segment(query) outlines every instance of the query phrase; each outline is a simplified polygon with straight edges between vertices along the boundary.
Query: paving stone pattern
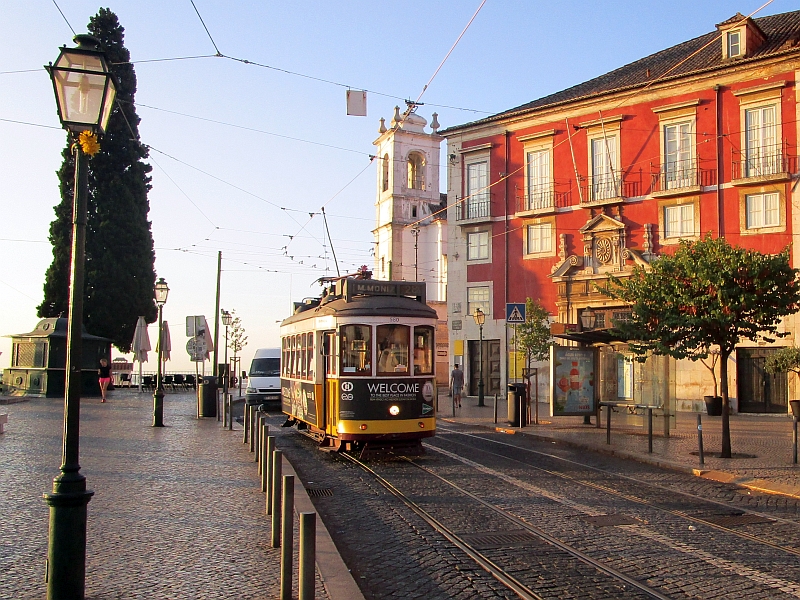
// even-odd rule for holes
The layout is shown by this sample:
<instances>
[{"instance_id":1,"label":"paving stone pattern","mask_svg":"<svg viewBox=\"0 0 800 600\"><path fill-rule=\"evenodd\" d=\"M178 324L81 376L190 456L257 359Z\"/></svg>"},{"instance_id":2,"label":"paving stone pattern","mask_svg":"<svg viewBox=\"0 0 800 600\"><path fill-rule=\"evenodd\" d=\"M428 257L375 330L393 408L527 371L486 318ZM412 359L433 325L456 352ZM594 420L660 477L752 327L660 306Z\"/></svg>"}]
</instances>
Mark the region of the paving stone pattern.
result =
<instances>
[{"instance_id":1,"label":"paving stone pattern","mask_svg":"<svg viewBox=\"0 0 800 600\"><path fill-rule=\"evenodd\" d=\"M265 503L252 454L241 442L241 430L228 432L214 419L196 419L194 394L170 393L165 397L165 428L152 428L152 396L116 390L104 405L97 399L83 399L81 409L81 470L95 494L88 507L86 599L222 599L277 598L279 591L280 550L270 547L270 523L265 514ZM0 443L0 600L42 599L45 595L44 564L46 559L49 515L41 493L50 491L61 462L63 400L35 399L2 407L9 415L9 423ZM316 598L328 598L321 581L317 575ZM295 540L294 592L297 596L297 544Z\"/></svg>"}]
</instances>

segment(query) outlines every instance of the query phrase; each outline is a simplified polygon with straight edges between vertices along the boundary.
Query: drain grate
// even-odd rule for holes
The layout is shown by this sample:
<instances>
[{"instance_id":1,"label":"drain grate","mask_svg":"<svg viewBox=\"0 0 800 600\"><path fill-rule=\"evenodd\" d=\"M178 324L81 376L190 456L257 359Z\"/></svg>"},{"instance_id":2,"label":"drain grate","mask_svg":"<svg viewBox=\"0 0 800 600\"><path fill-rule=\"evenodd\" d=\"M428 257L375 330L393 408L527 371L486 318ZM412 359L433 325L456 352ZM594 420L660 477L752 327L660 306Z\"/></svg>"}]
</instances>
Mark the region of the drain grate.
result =
<instances>
[{"instance_id":1,"label":"drain grate","mask_svg":"<svg viewBox=\"0 0 800 600\"><path fill-rule=\"evenodd\" d=\"M590 517L585 517L584 520L596 527L618 526L627 525L634 525L640 523L636 519L617 514L611 514L607 515L602 515Z\"/></svg>"},{"instance_id":2,"label":"drain grate","mask_svg":"<svg viewBox=\"0 0 800 600\"><path fill-rule=\"evenodd\" d=\"M537 543L538 539L527 531L521 530L511 530L513 531L489 532L459 535L462 539L475 549L480 550L514 547L521 547L532 544Z\"/></svg>"},{"instance_id":3,"label":"drain grate","mask_svg":"<svg viewBox=\"0 0 800 600\"><path fill-rule=\"evenodd\" d=\"M731 515L720 515L696 517L702 520L722 527L730 528L740 526L756 524L775 523L773 519L753 514L733 514Z\"/></svg>"},{"instance_id":4,"label":"drain grate","mask_svg":"<svg viewBox=\"0 0 800 600\"><path fill-rule=\"evenodd\" d=\"M329 488L323 488L307 487L306 490L310 497L324 497L333 495L333 490Z\"/></svg>"}]
</instances>

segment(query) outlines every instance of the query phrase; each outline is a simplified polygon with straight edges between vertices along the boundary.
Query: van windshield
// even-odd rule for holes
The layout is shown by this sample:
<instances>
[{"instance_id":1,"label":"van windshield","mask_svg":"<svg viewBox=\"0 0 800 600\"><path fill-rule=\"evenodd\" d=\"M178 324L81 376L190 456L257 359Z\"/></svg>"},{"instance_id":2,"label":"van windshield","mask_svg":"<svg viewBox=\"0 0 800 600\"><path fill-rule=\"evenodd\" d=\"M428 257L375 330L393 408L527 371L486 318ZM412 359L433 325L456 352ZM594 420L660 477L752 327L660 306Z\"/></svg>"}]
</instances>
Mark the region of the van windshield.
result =
<instances>
[{"instance_id":1,"label":"van windshield","mask_svg":"<svg viewBox=\"0 0 800 600\"><path fill-rule=\"evenodd\" d=\"M278 377L280 374L280 359L276 357L274 358L259 358L253 359L249 375L251 377Z\"/></svg>"}]
</instances>

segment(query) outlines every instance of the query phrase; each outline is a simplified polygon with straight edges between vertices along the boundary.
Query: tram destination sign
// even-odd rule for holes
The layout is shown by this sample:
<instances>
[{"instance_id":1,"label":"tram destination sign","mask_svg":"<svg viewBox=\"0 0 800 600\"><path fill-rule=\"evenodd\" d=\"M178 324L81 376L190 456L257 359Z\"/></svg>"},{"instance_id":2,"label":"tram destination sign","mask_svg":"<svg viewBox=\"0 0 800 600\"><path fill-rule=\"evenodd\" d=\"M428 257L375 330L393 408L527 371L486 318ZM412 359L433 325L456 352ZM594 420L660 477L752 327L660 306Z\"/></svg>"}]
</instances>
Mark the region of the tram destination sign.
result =
<instances>
[{"instance_id":1,"label":"tram destination sign","mask_svg":"<svg viewBox=\"0 0 800 600\"><path fill-rule=\"evenodd\" d=\"M358 296L392 296L413 297L422 302L425 302L426 296L426 284L422 282L386 281L372 280L346 279L344 282L344 295L347 302Z\"/></svg>"}]
</instances>

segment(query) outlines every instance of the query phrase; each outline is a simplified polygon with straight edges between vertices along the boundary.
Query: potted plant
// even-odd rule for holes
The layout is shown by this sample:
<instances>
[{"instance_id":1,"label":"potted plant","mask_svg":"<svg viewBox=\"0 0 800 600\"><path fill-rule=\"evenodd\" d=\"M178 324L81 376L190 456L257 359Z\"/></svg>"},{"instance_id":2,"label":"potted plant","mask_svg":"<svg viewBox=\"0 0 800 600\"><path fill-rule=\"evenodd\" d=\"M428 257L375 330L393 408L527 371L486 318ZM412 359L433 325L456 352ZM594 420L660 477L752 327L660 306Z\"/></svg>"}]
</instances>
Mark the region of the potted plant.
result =
<instances>
[{"instance_id":1,"label":"potted plant","mask_svg":"<svg viewBox=\"0 0 800 600\"><path fill-rule=\"evenodd\" d=\"M716 366L719 360L720 353L718 348L712 348L707 351L707 358L699 360L710 371L713 379L714 387L714 392L713 396L704 396L708 416L722 416L722 397L718 395L718 382L716 372Z\"/></svg>"}]
</instances>

